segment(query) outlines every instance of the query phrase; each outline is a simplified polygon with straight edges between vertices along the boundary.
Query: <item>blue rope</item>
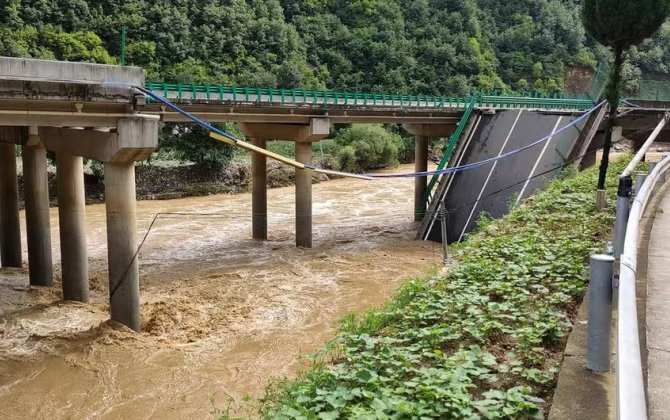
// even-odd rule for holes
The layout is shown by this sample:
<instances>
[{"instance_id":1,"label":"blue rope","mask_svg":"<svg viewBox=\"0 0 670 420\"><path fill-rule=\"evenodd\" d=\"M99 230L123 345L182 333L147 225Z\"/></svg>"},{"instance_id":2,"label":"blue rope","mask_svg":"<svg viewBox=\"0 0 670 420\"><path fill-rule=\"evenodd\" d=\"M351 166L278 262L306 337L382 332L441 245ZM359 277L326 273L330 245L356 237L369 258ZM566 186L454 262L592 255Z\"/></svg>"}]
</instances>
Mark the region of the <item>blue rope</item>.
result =
<instances>
[{"instance_id":1,"label":"blue rope","mask_svg":"<svg viewBox=\"0 0 670 420\"><path fill-rule=\"evenodd\" d=\"M477 168L490 163L505 159L550 140L551 139L564 131L576 125L586 118L606 103L603 101L581 116L569 124L564 126L555 132L544 137L539 140L515 150L490 158L484 160L463 165L456 167L446 168L441 170L407 173L385 174L364 174L367 176L374 178L421 177L425 176L451 174Z\"/></svg>"}]
</instances>

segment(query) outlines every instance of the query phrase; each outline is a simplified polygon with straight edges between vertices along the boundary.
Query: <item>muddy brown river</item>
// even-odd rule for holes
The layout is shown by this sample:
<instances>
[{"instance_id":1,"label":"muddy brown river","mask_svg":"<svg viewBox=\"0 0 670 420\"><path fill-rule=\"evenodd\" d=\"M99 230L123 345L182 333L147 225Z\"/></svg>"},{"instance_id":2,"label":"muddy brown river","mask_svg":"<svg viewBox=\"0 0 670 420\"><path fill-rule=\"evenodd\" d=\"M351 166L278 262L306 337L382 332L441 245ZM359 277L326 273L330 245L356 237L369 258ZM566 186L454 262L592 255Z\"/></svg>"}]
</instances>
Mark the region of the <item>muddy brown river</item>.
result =
<instances>
[{"instance_id":1,"label":"muddy brown river","mask_svg":"<svg viewBox=\"0 0 670 420\"><path fill-rule=\"evenodd\" d=\"M92 300L90 304L62 302L59 281L54 288L29 288L26 269L0 269L0 418L93 418L178 419L207 418L213 409L230 407L243 416L251 415L242 401L245 396L258 397L272 378L295 375L305 364L303 356L319 349L335 333L340 318L348 312L361 312L388 299L403 280L425 273L440 263L440 248L436 244L414 241L416 225L413 221L413 179L377 182L343 179L314 185L314 250L294 248L294 188L269 190L269 242L251 241L250 194L226 195L165 201L138 202L138 231L143 234L156 213L179 212L191 215L159 217L140 254L142 334L107 323L106 235L104 205L86 207ZM55 263L60 261L56 211L52 208L52 237ZM411 171L410 166L396 170Z\"/></svg>"}]
</instances>

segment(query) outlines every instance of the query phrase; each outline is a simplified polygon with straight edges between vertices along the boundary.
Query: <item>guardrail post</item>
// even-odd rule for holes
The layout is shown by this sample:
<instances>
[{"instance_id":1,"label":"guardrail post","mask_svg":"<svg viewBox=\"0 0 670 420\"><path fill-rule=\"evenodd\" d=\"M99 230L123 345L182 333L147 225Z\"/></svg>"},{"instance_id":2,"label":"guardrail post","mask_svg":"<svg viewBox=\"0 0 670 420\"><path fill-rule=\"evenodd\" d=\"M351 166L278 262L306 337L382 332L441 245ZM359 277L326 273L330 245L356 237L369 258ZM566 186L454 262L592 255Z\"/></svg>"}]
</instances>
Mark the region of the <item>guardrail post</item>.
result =
<instances>
[{"instance_id":1,"label":"guardrail post","mask_svg":"<svg viewBox=\"0 0 670 420\"><path fill-rule=\"evenodd\" d=\"M611 340L613 281L614 256L598 254L591 256L590 263L589 304L587 350L587 369L597 372L606 372L610 370L611 356Z\"/></svg>"},{"instance_id":2,"label":"guardrail post","mask_svg":"<svg viewBox=\"0 0 670 420\"><path fill-rule=\"evenodd\" d=\"M647 176L647 173L643 172L637 172L636 174L635 191L636 191L635 195L637 195L646 180Z\"/></svg>"},{"instance_id":3,"label":"guardrail post","mask_svg":"<svg viewBox=\"0 0 670 420\"><path fill-rule=\"evenodd\" d=\"M445 203L442 201L439 208L441 227L441 232L443 255L443 265L446 266L448 262L448 244L447 227L448 229L447 222L447 212Z\"/></svg>"},{"instance_id":4,"label":"guardrail post","mask_svg":"<svg viewBox=\"0 0 670 420\"><path fill-rule=\"evenodd\" d=\"M623 248L630 209L630 200L632 189L632 179L629 175L619 180L619 186L617 194L617 204L615 228L614 247L614 257L618 259L623 251Z\"/></svg>"}]
</instances>

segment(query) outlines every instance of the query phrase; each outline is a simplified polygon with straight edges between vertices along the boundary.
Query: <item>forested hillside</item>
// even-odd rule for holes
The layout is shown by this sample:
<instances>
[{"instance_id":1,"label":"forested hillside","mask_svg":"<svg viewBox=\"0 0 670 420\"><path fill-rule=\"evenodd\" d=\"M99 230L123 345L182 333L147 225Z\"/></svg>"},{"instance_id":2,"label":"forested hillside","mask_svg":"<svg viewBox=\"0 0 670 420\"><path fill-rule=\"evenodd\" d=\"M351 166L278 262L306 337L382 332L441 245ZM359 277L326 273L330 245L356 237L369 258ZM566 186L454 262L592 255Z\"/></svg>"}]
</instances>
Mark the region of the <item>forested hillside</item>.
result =
<instances>
[{"instance_id":1,"label":"forested hillside","mask_svg":"<svg viewBox=\"0 0 670 420\"><path fill-rule=\"evenodd\" d=\"M128 62L147 68L149 78L156 80L258 85L292 88L296 87L434 94L463 94L471 88L555 91L562 89L566 66L578 65L591 67L609 57L608 53L586 37L579 18L579 0L208 0L2 0L0 8L0 55L112 63L120 60L120 29L125 25L128 29ZM664 77L670 73L670 24L666 23L659 35L640 50L631 52L632 64L625 71L633 85L641 71L653 77Z\"/></svg>"}]
</instances>

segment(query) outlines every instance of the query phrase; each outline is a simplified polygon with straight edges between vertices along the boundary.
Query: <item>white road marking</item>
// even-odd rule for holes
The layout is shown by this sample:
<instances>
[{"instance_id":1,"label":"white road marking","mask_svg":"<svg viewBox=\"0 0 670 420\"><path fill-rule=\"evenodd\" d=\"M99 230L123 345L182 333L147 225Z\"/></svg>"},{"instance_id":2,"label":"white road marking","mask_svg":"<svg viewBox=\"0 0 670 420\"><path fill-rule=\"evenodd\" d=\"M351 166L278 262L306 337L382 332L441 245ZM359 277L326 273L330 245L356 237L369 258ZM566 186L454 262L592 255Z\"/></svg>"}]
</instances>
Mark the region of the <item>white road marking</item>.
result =
<instances>
[{"instance_id":1,"label":"white road marking","mask_svg":"<svg viewBox=\"0 0 670 420\"><path fill-rule=\"evenodd\" d=\"M551 133L551 137L546 141L542 150L531 171L522 189L517 198L517 204L520 202L537 168L551 141L559 126L559 125L563 118L561 115L557 120L557 121Z\"/></svg>"},{"instance_id":2,"label":"white road marking","mask_svg":"<svg viewBox=\"0 0 670 420\"><path fill-rule=\"evenodd\" d=\"M462 232L458 239L459 243L463 238L466 232L468 226L480 201L494 171L497 165L498 161L495 161L492 166L486 179L480 191L477 199L472 208L468 218L465 224L464 224ZM519 110L514 123L508 133L507 137L504 142L499 152L498 156L502 155L507 144L518 122L523 110Z\"/></svg>"}]
</instances>

